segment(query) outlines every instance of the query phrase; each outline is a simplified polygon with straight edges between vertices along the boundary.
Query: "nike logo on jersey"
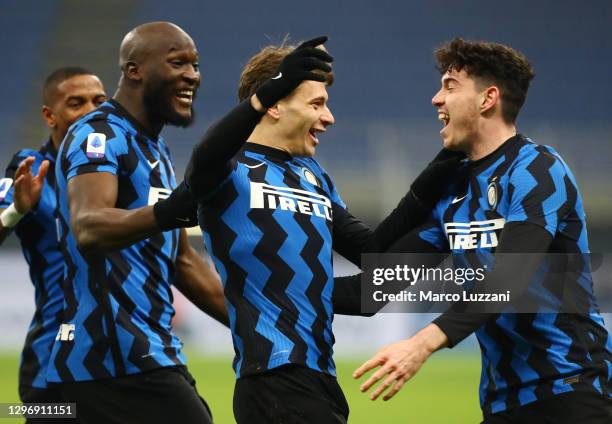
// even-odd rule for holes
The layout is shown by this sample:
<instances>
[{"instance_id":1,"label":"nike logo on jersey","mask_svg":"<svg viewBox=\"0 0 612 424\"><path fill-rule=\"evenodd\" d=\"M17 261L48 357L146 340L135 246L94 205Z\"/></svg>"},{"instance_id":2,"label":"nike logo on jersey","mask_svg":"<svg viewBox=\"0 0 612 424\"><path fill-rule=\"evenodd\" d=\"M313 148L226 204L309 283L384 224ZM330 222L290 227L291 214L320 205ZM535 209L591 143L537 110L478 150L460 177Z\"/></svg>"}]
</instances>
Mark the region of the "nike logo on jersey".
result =
<instances>
[{"instance_id":1,"label":"nike logo on jersey","mask_svg":"<svg viewBox=\"0 0 612 424\"><path fill-rule=\"evenodd\" d=\"M254 169L259 167L265 164L262 162L258 163L260 164L254 165L247 165L245 164L246 167L250 169Z\"/></svg>"},{"instance_id":2,"label":"nike logo on jersey","mask_svg":"<svg viewBox=\"0 0 612 424\"><path fill-rule=\"evenodd\" d=\"M151 169L155 168L158 165L159 161L159 160L152 162L147 160L148 163Z\"/></svg>"},{"instance_id":3,"label":"nike logo on jersey","mask_svg":"<svg viewBox=\"0 0 612 424\"><path fill-rule=\"evenodd\" d=\"M466 196L467 198L467 194L465 194L465 195L459 198L460 197L456 197L452 200L451 204L454 204L459 202L465 198Z\"/></svg>"},{"instance_id":4,"label":"nike logo on jersey","mask_svg":"<svg viewBox=\"0 0 612 424\"><path fill-rule=\"evenodd\" d=\"M497 230L503 229L505 222L504 217L495 219L482 221L474 221L467 223L454 223L456 222L445 223L444 226L451 250L471 250L481 248L495 248L498 244Z\"/></svg>"},{"instance_id":5,"label":"nike logo on jersey","mask_svg":"<svg viewBox=\"0 0 612 424\"><path fill-rule=\"evenodd\" d=\"M320 217L330 221L332 220L331 207L331 201L325 196L305 190L274 186L263 183L250 182L251 195L250 200L250 207L253 209L278 209L291 212Z\"/></svg>"}]
</instances>

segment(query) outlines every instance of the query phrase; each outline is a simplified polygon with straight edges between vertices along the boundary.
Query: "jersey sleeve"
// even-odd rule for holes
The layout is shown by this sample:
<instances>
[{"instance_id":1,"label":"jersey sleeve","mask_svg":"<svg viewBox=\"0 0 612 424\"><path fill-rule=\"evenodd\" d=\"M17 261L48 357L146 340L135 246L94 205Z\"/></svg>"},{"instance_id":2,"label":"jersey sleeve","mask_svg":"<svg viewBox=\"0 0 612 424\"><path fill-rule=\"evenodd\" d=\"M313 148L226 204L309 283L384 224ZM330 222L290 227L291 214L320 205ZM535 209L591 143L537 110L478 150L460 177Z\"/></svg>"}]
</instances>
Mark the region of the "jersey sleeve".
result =
<instances>
[{"instance_id":1,"label":"jersey sleeve","mask_svg":"<svg viewBox=\"0 0 612 424\"><path fill-rule=\"evenodd\" d=\"M419 238L433 246L439 251L447 251L449 248L448 243L438 217L437 206L431 213L429 217L424 224L423 224L415 230Z\"/></svg>"},{"instance_id":2,"label":"jersey sleeve","mask_svg":"<svg viewBox=\"0 0 612 424\"><path fill-rule=\"evenodd\" d=\"M15 174L20 163L29 156L33 156L34 152L30 150L21 150L14 155L7 167L5 171L4 178L0 178L0 209L7 209L13 201L13 186Z\"/></svg>"},{"instance_id":3,"label":"jersey sleeve","mask_svg":"<svg viewBox=\"0 0 612 424\"><path fill-rule=\"evenodd\" d=\"M103 121L92 121L78 127L66 139L70 142L65 147L66 151L62 158L62 169L67 181L78 175L95 172L107 172L117 176L119 166L118 162L121 155L127 154L128 146L125 133L121 128Z\"/></svg>"},{"instance_id":4,"label":"jersey sleeve","mask_svg":"<svg viewBox=\"0 0 612 424\"><path fill-rule=\"evenodd\" d=\"M546 229L551 235L555 235L559 223L559 219L565 215L571 206L572 200L568 194L567 184L570 180L569 172L562 160L546 150L543 146L535 155L531 155L520 161L510 175L508 187L509 193L509 207L506 222L526 222L538 225Z\"/></svg>"}]
</instances>

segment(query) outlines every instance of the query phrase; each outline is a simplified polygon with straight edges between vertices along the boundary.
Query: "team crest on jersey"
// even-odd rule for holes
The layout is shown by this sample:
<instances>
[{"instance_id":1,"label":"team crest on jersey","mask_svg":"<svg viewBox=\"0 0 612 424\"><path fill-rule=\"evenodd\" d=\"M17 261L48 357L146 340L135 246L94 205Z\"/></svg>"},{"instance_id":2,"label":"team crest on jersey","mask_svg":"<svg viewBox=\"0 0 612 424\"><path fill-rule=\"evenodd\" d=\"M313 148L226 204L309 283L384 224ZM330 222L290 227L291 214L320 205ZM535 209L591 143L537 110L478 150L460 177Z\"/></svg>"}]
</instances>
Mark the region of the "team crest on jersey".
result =
<instances>
[{"instance_id":1,"label":"team crest on jersey","mask_svg":"<svg viewBox=\"0 0 612 424\"><path fill-rule=\"evenodd\" d=\"M5 200L3 199L7 196L8 192L12 186L13 182L13 179L9 178L2 178L4 179L0 179L0 201Z\"/></svg>"},{"instance_id":2,"label":"team crest on jersey","mask_svg":"<svg viewBox=\"0 0 612 424\"><path fill-rule=\"evenodd\" d=\"M302 170L302 174L306 181L307 181L314 186L320 186L318 181L314 173L305 167L303 167Z\"/></svg>"},{"instance_id":3,"label":"team crest on jersey","mask_svg":"<svg viewBox=\"0 0 612 424\"><path fill-rule=\"evenodd\" d=\"M105 156L106 135L101 133L92 133L88 135L87 142L86 153L87 157L99 159Z\"/></svg>"},{"instance_id":4,"label":"team crest on jersey","mask_svg":"<svg viewBox=\"0 0 612 424\"><path fill-rule=\"evenodd\" d=\"M495 177L488 186L487 189L487 200L490 210L495 210L497 206L498 202L499 190L497 182Z\"/></svg>"},{"instance_id":5,"label":"team crest on jersey","mask_svg":"<svg viewBox=\"0 0 612 424\"><path fill-rule=\"evenodd\" d=\"M264 183L250 182L250 207L253 209L278 209L291 212L320 217L332 221L331 202L326 196L304 190L269 185Z\"/></svg>"},{"instance_id":6,"label":"team crest on jersey","mask_svg":"<svg viewBox=\"0 0 612 424\"><path fill-rule=\"evenodd\" d=\"M505 223L504 217L495 219L482 221L474 221L465 223L461 222L453 222L445 223L444 226L451 250L471 250L481 248L495 248L498 244L497 231L503 228Z\"/></svg>"}]
</instances>

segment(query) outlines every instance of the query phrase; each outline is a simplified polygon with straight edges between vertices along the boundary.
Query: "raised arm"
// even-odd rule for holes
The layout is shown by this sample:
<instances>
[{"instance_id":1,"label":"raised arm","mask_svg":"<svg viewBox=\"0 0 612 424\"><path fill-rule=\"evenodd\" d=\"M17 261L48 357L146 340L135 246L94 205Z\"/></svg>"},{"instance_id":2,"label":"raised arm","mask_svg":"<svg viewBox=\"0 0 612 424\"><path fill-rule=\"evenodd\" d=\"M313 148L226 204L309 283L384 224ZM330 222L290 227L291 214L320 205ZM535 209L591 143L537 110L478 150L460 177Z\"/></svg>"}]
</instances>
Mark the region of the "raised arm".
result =
<instances>
[{"instance_id":1,"label":"raised arm","mask_svg":"<svg viewBox=\"0 0 612 424\"><path fill-rule=\"evenodd\" d=\"M269 80L261 86L251 98L242 102L215 124L211 126L202 139L195 147L186 170L185 181L196 198L203 199L221 183L229 174L231 170L230 160L239 150L246 141L257 125L266 111L280 100L288 95L304 80L325 81L325 77L315 71L330 72L331 68L328 63L333 61L332 57L324 51L316 48L328 39L324 36L304 42L284 58L279 67L277 76Z\"/></svg>"},{"instance_id":2,"label":"raised arm","mask_svg":"<svg viewBox=\"0 0 612 424\"><path fill-rule=\"evenodd\" d=\"M13 164L9 165L7 172L7 178L2 183L8 185L1 190L7 193L3 195L2 204L8 204L6 208L0 207L0 245L12 230L22 218L36 207L39 201L45 179L49 166L49 162L45 160L40 165L37 175L33 175L32 166L35 161L34 156L29 156L18 164L16 171ZM13 203L8 202L12 194Z\"/></svg>"}]
</instances>

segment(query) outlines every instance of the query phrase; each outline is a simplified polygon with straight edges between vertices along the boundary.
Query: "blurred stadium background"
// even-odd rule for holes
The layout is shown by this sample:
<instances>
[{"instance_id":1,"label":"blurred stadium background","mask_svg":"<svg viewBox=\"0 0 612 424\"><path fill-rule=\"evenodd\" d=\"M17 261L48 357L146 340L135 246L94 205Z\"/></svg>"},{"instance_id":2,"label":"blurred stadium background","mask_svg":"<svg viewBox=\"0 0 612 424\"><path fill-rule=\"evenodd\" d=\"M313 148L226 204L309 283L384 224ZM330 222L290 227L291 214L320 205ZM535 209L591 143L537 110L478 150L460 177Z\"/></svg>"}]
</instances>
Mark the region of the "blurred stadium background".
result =
<instances>
[{"instance_id":1,"label":"blurred stadium background","mask_svg":"<svg viewBox=\"0 0 612 424\"><path fill-rule=\"evenodd\" d=\"M23 147L37 148L48 136L40 116L42 82L48 73L58 66L77 65L87 67L100 76L110 96L118 79L118 46L124 34L137 24L155 20L169 20L183 27L194 38L200 53L203 80L195 106L197 122L188 129L167 128L163 134L170 143L178 174L182 175L193 144L209 124L235 104L238 77L245 60L265 45L280 42L288 33L294 42L324 33L331 37L327 47L335 57L336 82L330 90L330 104L337 123L321 140L317 159L329 170L354 214L373 224L389 212L408 187L411 180L440 147L439 123L429 101L440 85L432 54L433 47L455 36L504 42L524 52L534 65L537 74L519 120L519 130L537 142L554 146L568 162L579 181L588 216L591 251L606 253L612 249L612 203L610 181L612 174L612 122L609 117L612 59L609 30L612 20L612 3L608 0L597 0L581 4L565 0L496 2L477 0L464 5L448 0L434 2L377 0L286 2L272 1L116 0L94 1L64 0L0 0L0 49L5 55L0 71L0 165L3 170L16 150ZM479 376L479 354L473 339L453 351L436 355L419 376L390 403L370 403L349 376L354 368L383 344L409 336L431 316L386 314L370 319L337 317L335 325L340 378L352 408L351 423L394 422L478 422L477 384ZM175 326L185 342L193 374L198 379L201 393L209 400L219 424L232 423L231 406L232 379L230 338L224 328L204 316L178 295ZM0 402L15 401L18 355L32 311L33 298L26 267L14 237L0 249L0 326ZM339 260L337 272L352 272L349 266ZM202 251L201 237L190 239Z\"/></svg>"}]
</instances>

